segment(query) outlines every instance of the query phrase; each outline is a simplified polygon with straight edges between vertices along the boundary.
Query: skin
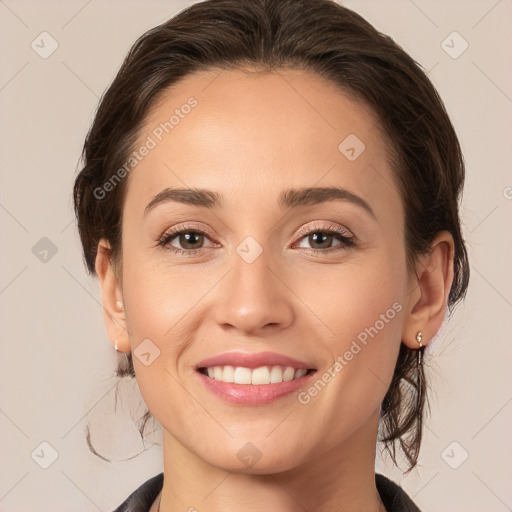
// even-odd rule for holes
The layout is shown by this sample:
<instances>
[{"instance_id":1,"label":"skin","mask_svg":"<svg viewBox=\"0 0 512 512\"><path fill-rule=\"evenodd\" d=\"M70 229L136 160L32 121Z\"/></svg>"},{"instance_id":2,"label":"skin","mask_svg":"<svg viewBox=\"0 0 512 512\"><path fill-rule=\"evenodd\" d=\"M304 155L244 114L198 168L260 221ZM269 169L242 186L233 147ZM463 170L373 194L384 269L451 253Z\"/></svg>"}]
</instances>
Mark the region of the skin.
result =
<instances>
[{"instance_id":1,"label":"skin","mask_svg":"<svg viewBox=\"0 0 512 512\"><path fill-rule=\"evenodd\" d=\"M380 406L391 380L401 342L417 349L416 332L421 331L426 345L441 327L453 276L453 240L447 232L439 233L429 254L419 258L414 272L407 272L403 207L387 152L389 145L371 111L322 78L305 71L280 70L270 73L246 71L209 71L188 76L162 96L145 121L140 141L193 95L199 103L130 173L123 210L122 269L112 266L108 241L100 241L95 267L100 280L108 335L126 353L148 338L161 352L148 367L133 357L137 380L147 407L162 426L165 481L159 510L170 512L194 507L202 512L273 510L283 512L301 510L330 511L385 510L375 486L375 451ZM323 389L304 406L294 393L265 406L243 406L226 403L212 394L200 380L193 367L205 358L235 350L250 352L273 351L307 362L322 375L346 352L357 335L376 322L396 302L402 308ZM277 202L283 189L340 186L366 201L375 215L347 199L282 209ZM222 207L214 209L167 201L144 213L145 207L166 187L210 189L222 195ZM192 255L176 254L156 242L167 230L185 225L208 234L194 244L200 250ZM321 232L326 227L342 228L344 236L355 236L355 246L345 247L335 236L322 245L303 233ZM367 148L355 161L349 161L337 148L348 134L356 134ZM242 260L235 248L250 234L264 250L252 264ZM250 441L262 455L254 465L245 466L236 454ZM184 239L176 235L171 245L187 250Z\"/></svg>"}]
</instances>

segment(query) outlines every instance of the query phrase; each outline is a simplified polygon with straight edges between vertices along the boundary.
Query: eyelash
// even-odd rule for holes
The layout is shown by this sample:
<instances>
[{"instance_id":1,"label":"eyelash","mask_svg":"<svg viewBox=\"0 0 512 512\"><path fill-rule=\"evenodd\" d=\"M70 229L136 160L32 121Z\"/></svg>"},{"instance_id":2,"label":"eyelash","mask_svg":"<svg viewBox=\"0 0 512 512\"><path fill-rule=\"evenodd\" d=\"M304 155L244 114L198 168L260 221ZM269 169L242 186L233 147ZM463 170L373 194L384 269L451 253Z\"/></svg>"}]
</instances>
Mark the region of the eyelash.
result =
<instances>
[{"instance_id":1,"label":"eyelash","mask_svg":"<svg viewBox=\"0 0 512 512\"><path fill-rule=\"evenodd\" d=\"M299 243L305 236L315 233L330 234L336 235L341 244L337 246L324 249L313 249L303 248L316 254L336 252L342 250L355 246L355 237L351 235L347 236L347 230L339 227L327 226L319 227L315 225L312 227L304 228L297 234ZM209 234L192 226L183 225L176 228L172 228L164 233L157 241L157 246L166 248L177 254L192 256L201 250L210 249L212 247L192 249L181 249L170 245L171 241L178 236L185 233L192 233L202 235L209 237Z\"/></svg>"}]
</instances>

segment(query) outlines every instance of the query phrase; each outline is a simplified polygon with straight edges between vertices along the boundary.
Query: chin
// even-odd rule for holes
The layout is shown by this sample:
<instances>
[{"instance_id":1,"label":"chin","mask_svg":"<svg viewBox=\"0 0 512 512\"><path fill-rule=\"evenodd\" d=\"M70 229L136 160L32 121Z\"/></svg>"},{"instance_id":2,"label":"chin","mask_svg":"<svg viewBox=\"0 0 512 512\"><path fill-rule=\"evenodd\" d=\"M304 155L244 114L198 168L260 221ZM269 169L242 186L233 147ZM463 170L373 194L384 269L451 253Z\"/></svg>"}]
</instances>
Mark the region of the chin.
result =
<instances>
[{"instance_id":1,"label":"chin","mask_svg":"<svg viewBox=\"0 0 512 512\"><path fill-rule=\"evenodd\" d=\"M282 440L278 438L273 442L264 439L260 439L255 436L252 441L248 440L241 442L232 440L226 445L217 444L206 454L195 452L197 456L216 468L238 474L248 474L261 475L284 472L297 467L305 462L303 454L298 453L297 448L302 443L298 442L291 442L289 446L283 446ZM249 435L244 438L249 440Z\"/></svg>"},{"instance_id":2,"label":"chin","mask_svg":"<svg viewBox=\"0 0 512 512\"><path fill-rule=\"evenodd\" d=\"M217 459L208 460L207 462L219 469L237 474L258 475L276 474L292 470L302 463L296 460L293 453L288 454L284 453L277 456L274 454L268 458L263 454L260 459L252 461L246 460L240 460L236 454L234 457L226 457L225 453Z\"/></svg>"}]
</instances>

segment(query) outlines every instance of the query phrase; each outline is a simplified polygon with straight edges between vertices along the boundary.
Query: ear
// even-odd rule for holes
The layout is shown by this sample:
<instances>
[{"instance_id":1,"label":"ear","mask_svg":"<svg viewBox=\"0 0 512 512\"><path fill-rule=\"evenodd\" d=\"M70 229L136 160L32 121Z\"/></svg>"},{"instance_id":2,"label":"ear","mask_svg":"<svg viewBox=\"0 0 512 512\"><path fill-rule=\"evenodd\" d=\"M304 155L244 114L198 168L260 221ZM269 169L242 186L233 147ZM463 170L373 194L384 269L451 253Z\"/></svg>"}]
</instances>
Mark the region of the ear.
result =
<instances>
[{"instance_id":1,"label":"ear","mask_svg":"<svg viewBox=\"0 0 512 512\"><path fill-rule=\"evenodd\" d=\"M428 254L420 256L415 267L415 275L410 276L410 294L406 310L407 314L403 328L402 337L402 342L410 348L418 349L419 345L416 339L417 332L422 332L422 344L426 346L439 330L446 315L448 298L454 275L453 263L454 257L454 244L452 235L446 231L441 231L436 237Z\"/></svg>"},{"instance_id":2,"label":"ear","mask_svg":"<svg viewBox=\"0 0 512 512\"><path fill-rule=\"evenodd\" d=\"M118 350L122 352L130 352L130 344L127 331L122 290L120 279L117 275L112 262L110 244L105 239L101 239L98 245L95 261L95 270L100 282L105 324L108 336L113 345L117 344Z\"/></svg>"}]
</instances>

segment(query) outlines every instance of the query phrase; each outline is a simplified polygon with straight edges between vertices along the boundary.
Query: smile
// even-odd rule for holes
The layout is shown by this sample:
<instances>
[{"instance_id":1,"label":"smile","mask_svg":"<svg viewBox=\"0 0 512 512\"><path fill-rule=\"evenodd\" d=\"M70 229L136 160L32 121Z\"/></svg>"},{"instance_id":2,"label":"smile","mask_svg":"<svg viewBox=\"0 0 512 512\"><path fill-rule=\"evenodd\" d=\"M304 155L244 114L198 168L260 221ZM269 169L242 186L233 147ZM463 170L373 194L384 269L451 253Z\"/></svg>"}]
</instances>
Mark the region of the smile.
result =
<instances>
[{"instance_id":1,"label":"smile","mask_svg":"<svg viewBox=\"0 0 512 512\"><path fill-rule=\"evenodd\" d=\"M204 360L195 366L196 373L206 388L218 398L236 405L253 406L267 405L281 398L292 395L308 384L311 377L317 371L312 361L301 361L282 354L270 352L251 353L236 351L221 354Z\"/></svg>"},{"instance_id":2,"label":"smile","mask_svg":"<svg viewBox=\"0 0 512 512\"><path fill-rule=\"evenodd\" d=\"M230 365L222 366L211 366L207 368L199 368L199 372L207 376L212 379L222 382L249 385L262 385L279 383L291 381L299 379L307 374L310 370L303 368L296 368L289 366L262 366L257 368L237 367Z\"/></svg>"}]
</instances>

